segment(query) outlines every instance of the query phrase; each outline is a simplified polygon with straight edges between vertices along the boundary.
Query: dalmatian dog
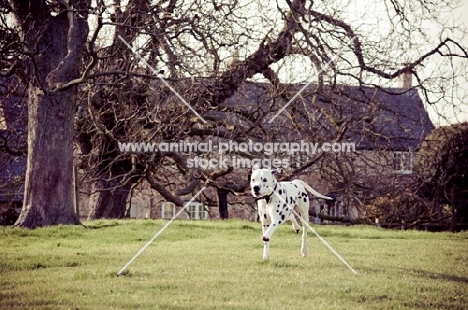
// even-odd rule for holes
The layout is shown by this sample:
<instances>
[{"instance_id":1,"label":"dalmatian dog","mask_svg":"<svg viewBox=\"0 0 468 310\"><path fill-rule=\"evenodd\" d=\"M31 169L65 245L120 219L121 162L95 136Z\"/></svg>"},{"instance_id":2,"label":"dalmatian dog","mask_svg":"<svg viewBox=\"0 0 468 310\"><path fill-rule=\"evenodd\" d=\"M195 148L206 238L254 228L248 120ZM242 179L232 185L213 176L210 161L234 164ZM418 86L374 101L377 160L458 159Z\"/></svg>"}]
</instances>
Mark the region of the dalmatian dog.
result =
<instances>
[{"instance_id":1,"label":"dalmatian dog","mask_svg":"<svg viewBox=\"0 0 468 310\"><path fill-rule=\"evenodd\" d=\"M269 246L271 237L280 224L284 224L289 219L292 223L293 229L298 233L301 227L298 223L292 210L295 208L304 221L308 222L309 214L309 199L307 191L320 198L330 200L331 198L320 194L307 184L300 180L294 180L290 182L276 182L275 174L280 171L254 167L252 172L250 181L252 194L257 203L259 216L262 224L263 242L264 242L263 259L269 259ZM304 257L308 255L307 236L307 225L302 225L303 230L301 252Z\"/></svg>"}]
</instances>

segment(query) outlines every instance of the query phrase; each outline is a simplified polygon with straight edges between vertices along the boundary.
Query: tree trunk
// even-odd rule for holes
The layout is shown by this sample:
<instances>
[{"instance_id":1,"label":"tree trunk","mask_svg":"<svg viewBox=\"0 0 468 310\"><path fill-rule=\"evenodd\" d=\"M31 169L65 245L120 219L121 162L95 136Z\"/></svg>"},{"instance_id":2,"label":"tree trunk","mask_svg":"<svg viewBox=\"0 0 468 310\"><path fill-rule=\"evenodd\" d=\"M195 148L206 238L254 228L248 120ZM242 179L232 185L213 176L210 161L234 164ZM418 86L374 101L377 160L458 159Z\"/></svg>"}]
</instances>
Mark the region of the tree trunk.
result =
<instances>
[{"instance_id":1,"label":"tree trunk","mask_svg":"<svg viewBox=\"0 0 468 310\"><path fill-rule=\"evenodd\" d=\"M91 210L87 220L92 220L96 219L107 218L119 219L124 218L126 210L127 202L131 189L133 183L129 182L119 187L118 177L109 181L103 180L99 181L98 188L102 190L99 194L97 202L95 207Z\"/></svg>"},{"instance_id":2,"label":"tree trunk","mask_svg":"<svg viewBox=\"0 0 468 310\"><path fill-rule=\"evenodd\" d=\"M218 189L218 204L220 216L221 219L228 219L229 215L228 214L228 210L227 197L228 191Z\"/></svg>"},{"instance_id":3,"label":"tree trunk","mask_svg":"<svg viewBox=\"0 0 468 310\"><path fill-rule=\"evenodd\" d=\"M454 204L452 204L452 208L451 212L452 210L451 227L451 232L454 233L456 232L456 208Z\"/></svg>"},{"instance_id":4,"label":"tree trunk","mask_svg":"<svg viewBox=\"0 0 468 310\"><path fill-rule=\"evenodd\" d=\"M77 87L68 83L80 77L80 69L83 63L83 53L88 34L86 1L76 0L72 9L66 1L59 1L60 13L54 14L47 1L9 1L11 5L25 51L29 52L29 58L25 58L22 64L28 76L29 87L28 92L28 155L23 208L15 226L34 228L42 226L62 224L79 224L79 217L74 213L73 194L73 154L74 120Z\"/></svg>"},{"instance_id":5,"label":"tree trunk","mask_svg":"<svg viewBox=\"0 0 468 310\"><path fill-rule=\"evenodd\" d=\"M101 171L95 175L98 180L95 184L96 190L98 194L96 205L92 207L88 216L88 220L92 220L104 218L120 219L125 217L127 202L132 186L140 181L140 177L136 176L131 176L132 170L136 170L136 163L127 159L119 160L111 160L109 164L110 158L115 158L118 156L117 150L114 148L112 143L108 143L105 149L105 155L111 157L100 157L101 161L96 171Z\"/></svg>"},{"instance_id":6,"label":"tree trunk","mask_svg":"<svg viewBox=\"0 0 468 310\"><path fill-rule=\"evenodd\" d=\"M73 125L74 115L75 89L59 92L54 95L45 96L39 88L30 85L29 89L28 142L28 153L24 202L22 211L15 225L22 227L33 228L44 226L62 224L80 224L79 217L74 213L73 194L73 145L74 129Z\"/></svg>"}]
</instances>

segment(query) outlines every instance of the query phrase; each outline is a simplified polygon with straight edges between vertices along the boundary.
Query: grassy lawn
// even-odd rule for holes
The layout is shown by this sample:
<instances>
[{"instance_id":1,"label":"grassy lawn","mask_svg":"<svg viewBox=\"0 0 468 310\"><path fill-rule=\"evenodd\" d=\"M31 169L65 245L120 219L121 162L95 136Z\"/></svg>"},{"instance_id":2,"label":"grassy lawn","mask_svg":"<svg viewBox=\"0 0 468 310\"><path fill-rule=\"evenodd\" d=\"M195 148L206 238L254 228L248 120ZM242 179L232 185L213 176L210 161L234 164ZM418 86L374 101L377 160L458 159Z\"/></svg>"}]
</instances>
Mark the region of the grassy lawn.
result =
<instances>
[{"instance_id":1,"label":"grassy lawn","mask_svg":"<svg viewBox=\"0 0 468 310\"><path fill-rule=\"evenodd\" d=\"M158 220L126 220L122 221L97 221L85 223L88 228L81 226L61 226L32 230L5 228L0 233L0 309L122 309L133 308L156 309L433 309L468 309L468 233L431 233L411 231L391 231L365 226L315 226L317 230L331 245L359 274L354 276L313 234L309 232L309 258L300 256L300 235L295 234L290 226L281 226L272 238L271 257L268 261L262 261L261 224L242 221L175 221L139 256L120 277L115 275L166 222Z\"/></svg>"}]
</instances>

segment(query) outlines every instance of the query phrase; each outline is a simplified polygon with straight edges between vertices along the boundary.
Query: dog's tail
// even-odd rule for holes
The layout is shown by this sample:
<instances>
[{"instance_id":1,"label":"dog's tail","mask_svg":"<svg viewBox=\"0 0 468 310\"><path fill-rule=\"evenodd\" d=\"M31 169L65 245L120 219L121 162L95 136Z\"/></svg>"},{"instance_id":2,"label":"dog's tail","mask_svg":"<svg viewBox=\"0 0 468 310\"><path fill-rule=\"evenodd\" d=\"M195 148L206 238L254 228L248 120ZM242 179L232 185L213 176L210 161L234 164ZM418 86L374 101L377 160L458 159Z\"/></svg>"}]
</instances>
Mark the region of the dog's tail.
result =
<instances>
[{"instance_id":1,"label":"dog's tail","mask_svg":"<svg viewBox=\"0 0 468 310\"><path fill-rule=\"evenodd\" d=\"M323 195L319 193L311 187L306 183L300 180L294 180L291 182L296 184L301 185L314 195L319 198L321 198L329 200L334 200L330 197L328 197Z\"/></svg>"}]
</instances>

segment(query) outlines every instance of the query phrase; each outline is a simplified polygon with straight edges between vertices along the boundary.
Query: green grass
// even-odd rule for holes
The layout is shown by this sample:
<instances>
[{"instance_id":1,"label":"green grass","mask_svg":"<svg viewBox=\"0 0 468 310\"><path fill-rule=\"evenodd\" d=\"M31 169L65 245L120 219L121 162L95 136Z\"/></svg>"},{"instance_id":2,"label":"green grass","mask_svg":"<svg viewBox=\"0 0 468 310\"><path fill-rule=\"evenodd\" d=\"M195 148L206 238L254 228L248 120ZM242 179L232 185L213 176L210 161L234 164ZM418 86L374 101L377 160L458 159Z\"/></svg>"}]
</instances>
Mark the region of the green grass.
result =
<instances>
[{"instance_id":1,"label":"green grass","mask_svg":"<svg viewBox=\"0 0 468 310\"><path fill-rule=\"evenodd\" d=\"M272 238L271 257L268 261L262 260L261 224L242 221L175 221L139 256L120 277L115 274L145 245L166 222L149 220L123 221L97 221L86 223L87 229L81 226L61 226L30 230L6 227L0 233L0 309L214 309L454 309L468 309L468 233L431 233L411 231L392 231L366 226L316 226L317 231L355 268L359 275L352 274L313 234L309 233L309 258L300 256L300 235L295 234L290 226L281 226Z\"/></svg>"}]
</instances>

